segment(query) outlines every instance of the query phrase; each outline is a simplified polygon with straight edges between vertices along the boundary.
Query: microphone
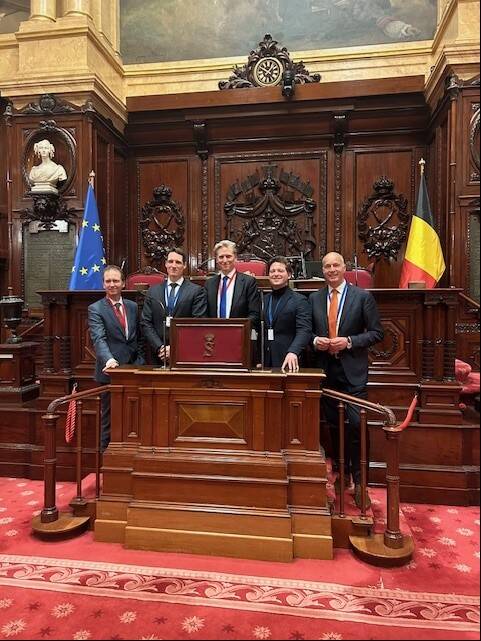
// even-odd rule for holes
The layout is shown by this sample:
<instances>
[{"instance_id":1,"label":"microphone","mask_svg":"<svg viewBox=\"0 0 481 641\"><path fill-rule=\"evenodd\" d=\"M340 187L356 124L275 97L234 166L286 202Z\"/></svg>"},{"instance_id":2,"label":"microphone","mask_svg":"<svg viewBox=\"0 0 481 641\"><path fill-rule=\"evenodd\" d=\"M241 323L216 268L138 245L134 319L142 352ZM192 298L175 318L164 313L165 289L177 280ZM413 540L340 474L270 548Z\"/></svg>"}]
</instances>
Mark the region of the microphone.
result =
<instances>
[{"instance_id":1,"label":"microphone","mask_svg":"<svg viewBox=\"0 0 481 641\"><path fill-rule=\"evenodd\" d=\"M202 271L206 267L208 273L213 272L215 272L215 259L211 258L207 258L207 259L203 261L199 264L197 264L196 269ZM214 266L211 270L209 267L209 263L214 260Z\"/></svg>"},{"instance_id":2,"label":"microphone","mask_svg":"<svg viewBox=\"0 0 481 641\"><path fill-rule=\"evenodd\" d=\"M261 321L260 325L261 325L260 329L261 335L261 346L260 344L261 352L261 371L264 371L265 363L265 319L264 296L264 291L260 288L261 306Z\"/></svg>"},{"instance_id":3,"label":"microphone","mask_svg":"<svg viewBox=\"0 0 481 641\"><path fill-rule=\"evenodd\" d=\"M164 304L161 300L157 300L156 298L150 297L150 300L154 302L160 306L163 312L162 331L162 338L164 351L163 356L163 369L167 369L166 343L166 323L167 311Z\"/></svg>"},{"instance_id":4,"label":"microphone","mask_svg":"<svg viewBox=\"0 0 481 641\"><path fill-rule=\"evenodd\" d=\"M355 275L355 281L356 287L358 284L358 259L357 254L358 253L354 252L353 256Z\"/></svg>"},{"instance_id":5,"label":"microphone","mask_svg":"<svg viewBox=\"0 0 481 641\"><path fill-rule=\"evenodd\" d=\"M301 259L302 277L307 280L306 263L304 253L305 252L301 252Z\"/></svg>"}]
</instances>

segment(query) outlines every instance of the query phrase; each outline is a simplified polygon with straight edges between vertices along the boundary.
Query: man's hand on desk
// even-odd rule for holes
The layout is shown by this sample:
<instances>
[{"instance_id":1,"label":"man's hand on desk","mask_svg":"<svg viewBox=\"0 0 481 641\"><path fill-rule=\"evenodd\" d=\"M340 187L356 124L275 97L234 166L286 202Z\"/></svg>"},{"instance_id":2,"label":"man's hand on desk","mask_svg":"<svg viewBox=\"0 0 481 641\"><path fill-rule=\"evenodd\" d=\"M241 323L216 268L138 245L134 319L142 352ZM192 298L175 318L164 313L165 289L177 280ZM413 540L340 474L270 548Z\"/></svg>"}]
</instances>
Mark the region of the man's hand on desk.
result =
<instances>
[{"instance_id":1,"label":"man's hand on desk","mask_svg":"<svg viewBox=\"0 0 481 641\"><path fill-rule=\"evenodd\" d=\"M105 372L110 369L112 369L120 366L117 360L113 358L110 358L106 363L106 364L102 371Z\"/></svg>"},{"instance_id":2,"label":"man's hand on desk","mask_svg":"<svg viewBox=\"0 0 481 641\"><path fill-rule=\"evenodd\" d=\"M288 372L289 373L294 373L299 371L299 364L297 355L294 353L288 353L285 358L281 369L284 373Z\"/></svg>"}]
</instances>

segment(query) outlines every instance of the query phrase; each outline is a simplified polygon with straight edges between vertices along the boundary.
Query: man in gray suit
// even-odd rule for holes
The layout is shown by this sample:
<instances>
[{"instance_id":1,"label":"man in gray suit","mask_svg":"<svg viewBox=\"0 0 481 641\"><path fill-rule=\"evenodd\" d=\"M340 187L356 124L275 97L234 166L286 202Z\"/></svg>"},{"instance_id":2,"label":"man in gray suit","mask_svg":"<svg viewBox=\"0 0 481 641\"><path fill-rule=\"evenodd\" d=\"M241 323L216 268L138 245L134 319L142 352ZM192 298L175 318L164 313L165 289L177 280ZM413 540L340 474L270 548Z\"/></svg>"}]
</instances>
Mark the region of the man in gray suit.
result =
<instances>
[{"instance_id":1,"label":"man in gray suit","mask_svg":"<svg viewBox=\"0 0 481 641\"><path fill-rule=\"evenodd\" d=\"M153 351L155 363L159 365L170 358L169 331L171 318L193 318L206 316L207 312L206 294L204 289L184 278L184 272L187 264L185 252L178 247L168 252L165 264L168 277L167 281L161 284L153 286L149 289L144 302L141 323L142 330ZM164 322L165 326L165 346L164 343Z\"/></svg>"},{"instance_id":2,"label":"man in gray suit","mask_svg":"<svg viewBox=\"0 0 481 641\"><path fill-rule=\"evenodd\" d=\"M119 267L111 264L105 268L103 275L103 286L107 296L88 306L88 322L91 338L96 354L96 360L95 381L101 384L106 384L110 383L109 371L121 365L130 364L140 364L144 362L143 355L138 343L138 330L137 303L122 298L121 293L125 285L124 277ZM107 391L101 395L101 451L105 450L110 441L110 395Z\"/></svg>"},{"instance_id":3,"label":"man in gray suit","mask_svg":"<svg viewBox=\"0 0 481 641\"><path fill-rule=\"evenodd\" d=\"M324 256L322 264L326 287L310 295L313 325L313 345L317 355L317 363L326 373L325 387L333 389L363 399L367 398L368 366L368 351L369 347L382 340L384 334L375 300L369 292L347 283L344 277L346 268L343 256L332 251ZM355 486L355 500L357 507L361 506L360 433L360 413L357 407L346 405L346 415L349 421L346 434L346 446L345 459L347 467L346 472L351 473ZM333 399L323 398L323 407L330 429L333 452L333 466L335 471L339 461L339 445L337 401ZM367 507L371 504L367 494Z\"/></svg>"}]
</instances>

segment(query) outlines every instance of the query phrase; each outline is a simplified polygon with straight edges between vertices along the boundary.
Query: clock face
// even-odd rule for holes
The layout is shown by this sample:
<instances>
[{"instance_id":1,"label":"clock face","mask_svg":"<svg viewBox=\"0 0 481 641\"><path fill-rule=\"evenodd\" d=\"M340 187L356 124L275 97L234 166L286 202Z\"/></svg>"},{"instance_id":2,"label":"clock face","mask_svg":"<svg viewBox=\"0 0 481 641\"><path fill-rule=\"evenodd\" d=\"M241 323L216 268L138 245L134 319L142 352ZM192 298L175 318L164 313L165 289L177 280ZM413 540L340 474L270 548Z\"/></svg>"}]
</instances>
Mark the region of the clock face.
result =
<instances>
[{"instance_id":1,"label":"clock face","mask_svg":"<svg viewBox=\"0 0 481 641\"><path fill-rule=\"evenodd\" d=\"M256 83L261 86L273 86L277 85L281 82L283 70L282 64L278 59L271 57L267 57L259 60L255 65L253 69L253 76Z\"/></svg>"}]
</instances>

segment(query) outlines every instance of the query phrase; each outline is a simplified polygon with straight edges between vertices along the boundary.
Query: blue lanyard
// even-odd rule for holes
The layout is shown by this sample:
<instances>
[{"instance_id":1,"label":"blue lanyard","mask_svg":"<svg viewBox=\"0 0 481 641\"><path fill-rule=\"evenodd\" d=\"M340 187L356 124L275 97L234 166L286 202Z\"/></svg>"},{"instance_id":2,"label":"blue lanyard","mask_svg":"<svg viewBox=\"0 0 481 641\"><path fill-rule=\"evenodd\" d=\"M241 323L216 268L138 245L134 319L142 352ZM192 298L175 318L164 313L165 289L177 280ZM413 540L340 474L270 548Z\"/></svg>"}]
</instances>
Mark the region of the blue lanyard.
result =
<instances>
[{"instance_id":1,"label":"blue lanyard","mask_svg":"<svg viewBox=\"0 0 481 641\"><path fill-rule=\"evenodd\" d=\"M274 312L272 314L272 303L273 295L271 294L269 301L267 312L268 320L269 327L272 328L273 326L273 320L276 314L277 310L282 298L282 296L278 298L278 299L274 308Z\"/></svg>"},{"instance_id":2,"label":"blue lanyard","mask_svg":"<svg viewBox=\"0 0 481 641\"><path fill-rule=\"evenodd\" d=\"M165 291L164 293L167 311L169 316L172 316L175 307L180 293L180 286L177 286L177 291L174 297L172 307L169 307L169 301L168 288L171 287L171 284L167 285L166 286Z\"/></svg>"},{"instance_id":3,"label":"blue lanyard","mask_svg":"<svg viewBox=\"0 0 481 641\"><path fill-rule=\"evenodd\" d=\"M336 324L338 323L339 317L342 311L348 287L348 286L347 282L342 293L339 303L338 307L336 320ZM332 289L329 295L329 301L331 305L332 291Z\"/></svg>"}]
</instances>

